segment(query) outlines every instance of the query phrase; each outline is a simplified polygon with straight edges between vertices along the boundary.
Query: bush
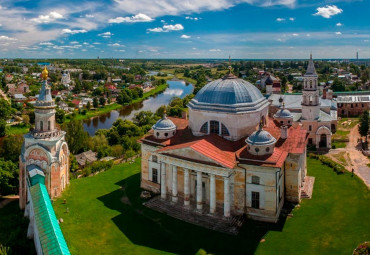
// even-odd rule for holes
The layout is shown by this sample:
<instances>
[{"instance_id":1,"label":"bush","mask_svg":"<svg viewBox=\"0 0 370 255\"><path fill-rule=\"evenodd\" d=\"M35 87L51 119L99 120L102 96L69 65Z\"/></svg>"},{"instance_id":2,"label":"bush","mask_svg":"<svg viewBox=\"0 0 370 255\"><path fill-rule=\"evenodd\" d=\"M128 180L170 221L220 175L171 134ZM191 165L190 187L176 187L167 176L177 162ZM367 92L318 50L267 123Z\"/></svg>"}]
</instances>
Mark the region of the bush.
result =
<instances>
[{"instance_id":1,"label":"bush","mask_svg":"<svg viewBox=\"0 0 370 255\"><path fill-rule=\"evenodd\" d=\"M366 242L362 244L361 244L354 250L353 255L366 255L370 254L370 242Z\"/></svg>"},{"instance_id":2,"label":"bush","mask_svg":"<svg viewBox=\"0 0 370 255\"><path fill-rule=\"evenodd\" d=\"M97 172L109 170L113 165L113 161L97 161L86 167L82 170L83 177L84 176L89 176L89 175Z\"/></svg>"},{"instance_id":3,"label":"bush","mask_svg":"<svg viewBox=\"0 0 370 255\"><path fill-rule=\"evenodd\" d=\"M313 153L309 153L308 155L310 158L320 160L320 161L322 164L327 166L333 169L337 174L341 174L345 173L346 169L341 165L335 162L327 157L322 155L318 155Z\"/></svg>"}]
</instances>

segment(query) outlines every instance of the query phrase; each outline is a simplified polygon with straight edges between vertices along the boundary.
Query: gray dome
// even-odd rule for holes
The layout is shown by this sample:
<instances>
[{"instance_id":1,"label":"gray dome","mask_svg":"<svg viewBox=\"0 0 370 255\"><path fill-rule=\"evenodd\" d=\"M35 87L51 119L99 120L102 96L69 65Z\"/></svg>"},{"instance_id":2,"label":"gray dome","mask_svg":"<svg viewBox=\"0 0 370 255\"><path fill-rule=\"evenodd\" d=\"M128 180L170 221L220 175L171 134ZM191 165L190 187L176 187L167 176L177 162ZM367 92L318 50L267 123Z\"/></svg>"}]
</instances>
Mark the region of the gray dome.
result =
<instances>
[{"instance_id":1,"label":"gray dome","mask_svg":"<svg viewBox=\"0 0 370 255\"><path fill-rule=\"evenodd\" d=\"M279 118L291 118L293 117L290 111L286 109L281 109L279 110L278 110L274 116L274 117Z\"/></svg>"},{"instance_id":2,"label":"gray dome","mask_svg":"<svg viewBox=\"0 0 370 255\"><path fill-rule=\"evenodd\" d=\"M248 103L252 103L264 98L258 88L245 80L239 79L235 77L226 77L211 82L204 86L196 95L194 99L200 103L216 104L221 105L228 105Z\"/></svg>"},{"instance_id":3,"label":"gray dome","mask_svg":"<svg viewBox=\"0 0 370 255\"><path fill-rule=\"evenodd\" d=\"M254 132L246 139L246 143L252 145L267 145L272 144L276 142L276 139L268 132L264 130L259 130Z\"/></svg>"},{"instance_id":4,"label":"gray dome","mask_svg":"<svg viewBox=\"0 0 370 255\"><path fill-rule=\"evenodd\" d=\"M153 124L153 129L158 130L171 130L176 129L176 125L169 119L165 116L162 119L158 120L156 124L154 126Z\"/></svg>"}]
</instances>

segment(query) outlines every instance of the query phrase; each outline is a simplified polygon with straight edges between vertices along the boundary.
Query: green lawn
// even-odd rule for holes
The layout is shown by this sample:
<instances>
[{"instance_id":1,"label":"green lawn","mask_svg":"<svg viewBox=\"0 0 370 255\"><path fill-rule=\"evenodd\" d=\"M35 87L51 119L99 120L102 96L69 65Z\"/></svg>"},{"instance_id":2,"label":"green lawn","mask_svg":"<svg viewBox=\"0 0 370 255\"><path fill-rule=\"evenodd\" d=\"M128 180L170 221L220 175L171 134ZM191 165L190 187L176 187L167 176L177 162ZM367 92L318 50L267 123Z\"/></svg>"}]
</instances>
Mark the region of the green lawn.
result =
<instances>
[{"instance_id":1,"label":"green lawn","mask_svg":"<svg viewBox=\"0 0 370 255\"><path fill-rule=\"evenodd\" d=\"M24 211L19 210L18 199L8 204L4 207L0 209L0 244L10 248L10 254L36 254L35 248L32 240L27 239L27 235L28 219L23 217Z\"/></svg>"},{"instance_id":2,"label":"green lawn","mask_svg":"<svg viewBox=\"0 0 370 255\"><path fill-rule=\"evenodd\" d=\"M200 248L215 254L273 254L350 254L357 244L370 239L370 199L369 192L361 181L357 177L352 178L350 174L337 175L331 169L321 165L319 161L308 159L309 175L316 176L313 199L303 201L300 208L293 211L293 218L282 220L277 224L268 224L251 221L247 221L239 236L235 237L208 230L177 220L143 207L140 196L140 159L131 164L121 164L107 171L92 177L72 180L70 185L61 198L54 202L54 207L58 218L63 218L62 229L72 254L161 254L170 253L195 254ZM259 242L262 238L266 240L263 244ZM63 199L67 199L67 204L62 203ZM69 213L65 212L68 206Z\"/></svg>"},{"instance_id":3,"label":"green lawn","mask_svg":"<svg viewBox=\"0 0 370 255\"><path fill-rule=\"evenodd\" d=\"M25 134L29 132L29 128L28 126L18 125L14 125L12 126L8 126L7 135L14 135Z\"/></svg>"}]
</instances>

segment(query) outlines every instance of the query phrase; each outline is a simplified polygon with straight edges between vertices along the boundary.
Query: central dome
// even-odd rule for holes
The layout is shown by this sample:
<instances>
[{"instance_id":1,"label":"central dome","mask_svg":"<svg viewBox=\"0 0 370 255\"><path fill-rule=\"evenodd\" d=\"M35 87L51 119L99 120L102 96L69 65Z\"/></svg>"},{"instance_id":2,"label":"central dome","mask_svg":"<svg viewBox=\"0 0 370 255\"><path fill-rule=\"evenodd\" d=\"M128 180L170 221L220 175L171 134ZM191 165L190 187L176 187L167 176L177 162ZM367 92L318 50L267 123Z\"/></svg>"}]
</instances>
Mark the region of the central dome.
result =
<instances>
[{"instance_id":1,"label":"central dome","mask_svg":"<svg viewBox=\"0 0 370 255\"><path fill-rule=\"evenodd\" d=\"M263 96L257 87L246 81L235 77L233 78L228 77L216 80L209 83L202 88L196 95L194 99L200 103L227 105L250 103L252 103L265 98Z\"/></svg>"}]
</instances>

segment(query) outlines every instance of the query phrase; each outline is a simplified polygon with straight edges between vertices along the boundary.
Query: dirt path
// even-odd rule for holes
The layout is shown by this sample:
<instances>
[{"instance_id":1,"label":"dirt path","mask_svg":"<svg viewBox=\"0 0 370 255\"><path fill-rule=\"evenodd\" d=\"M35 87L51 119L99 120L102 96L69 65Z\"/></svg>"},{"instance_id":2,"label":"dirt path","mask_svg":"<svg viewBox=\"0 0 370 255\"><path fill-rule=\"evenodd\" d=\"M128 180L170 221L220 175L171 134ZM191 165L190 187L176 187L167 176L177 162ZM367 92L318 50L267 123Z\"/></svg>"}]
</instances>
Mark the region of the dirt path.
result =
<instances>
[{"instance_id":1,"label":"dirt path","mask_svg":"<svg viewBox=\"0 0 370 255\"><path fill-rule=\"evenodd\" d=\"M10 100L7 96L3 91L3 90L0 89L0 97L1 97L7 101L10 102Z\"/></svg>"},{"instance_id":2,"label":"dirt path","mask_svg":"<svg viewBox=\"0 0 370 255\"><path fill-rule=\"evenodd\" d=\"M5 196L1 198L3 198L5 199L1 201L0 204L0 209L4 207L11 202L15 200L18 200L19 198L19 196L17 195L13 195L15 196Z\"/></svg>"},{"instance_id":3,"label":"dirt path","mask_svg":"<svg viewBox=\"0 0 370 255\"><path fill-rule=\"evenodd\" d=\"M356 175L363 180L366 185L370 190L370 168L366 165L370 162L368 158L362 154L361 150L361 146L358 142L360 135L358 131L358 124L351 129L349 136L349 141L347 144L346 148L332 149L328 154L329 157L333 159L333 155L343 151L349 153L349 165L353 165L345 168L350 172L353 168Z\"/></svg>"}]
</instances>

